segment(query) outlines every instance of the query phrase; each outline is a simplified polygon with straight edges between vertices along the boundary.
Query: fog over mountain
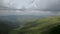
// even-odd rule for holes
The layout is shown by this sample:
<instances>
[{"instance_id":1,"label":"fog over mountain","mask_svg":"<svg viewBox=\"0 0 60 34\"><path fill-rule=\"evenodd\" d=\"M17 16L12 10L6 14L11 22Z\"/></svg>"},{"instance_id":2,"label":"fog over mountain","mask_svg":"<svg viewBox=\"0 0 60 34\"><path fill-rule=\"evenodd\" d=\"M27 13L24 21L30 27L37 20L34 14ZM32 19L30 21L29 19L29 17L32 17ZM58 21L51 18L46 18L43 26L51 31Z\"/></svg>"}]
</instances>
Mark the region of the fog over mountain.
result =
<instances>
[{"instance_id":1,"label":"fog over mountain","mask_svg":"<svg viewBox=\"0 0 60 34\"><path fill-rule=\"evenodd\" d=\"M60 11L46 11L34 10L0 10L0 15L60 15Z\"/></svg>"},{"instance_id":2,"label":"fog over mountain","mask_svg":"<svg viewBox=\"0 0 60 34\"><path fill-rule=\"evenodd\" d=\"M12 34L15 34L15 32L16 32L16 34L20 34L20 33L23 34L23 33L26 34L27 33L28 34L28 33L31 34L31 32L33 32L33 34L36 34L37 33L40 34L40 32L42 32L42 31L40 31L41 29L39 29L40 27L39 26L41 26L40 24L42 24L42 27L47 26L48 27L47 25L50 24L51 25L51 24L54 24L54 23L57 24L57 23L59 24L58 22L60 22L60 19L58 15L60 15L60 0L0 0L0 34L11 34L12 33ZM54 17L50 18L50 16L56 16L56 17L53 18ZM42 28L44 32L46 30L46 28L44 29L44 28ZM40 21L40 18L44 18L44 19L43 19ZM44 17L47 17L47 19L45 20L45 18ZM14 31L10 32L13 29ZM27 27L25 25L27 25ZM33 28L31 28L32 26ZM50 23L53 22L53 23ZM17 29L14 29L17 28ZM39 19L37 20L37 19ZM43 24L43 23L45 23ZM18 28L18 27L20 27ZM28 28L26 29L26 28ZM55 29L53 28L55 30ZM35 29L37 29L35 30ZM30 31L32 31L30 32ZM20 32L18 33L18 32ZM56 15L57 15L57 16ZM49 18L48 18L49 17ZM56 17L57 17L57 18ZM55 18L56 18L56 19ZM49 21L49 22L48 22ZM41 23L40 22L41 22ZM48 23L47 22L48 22ZM46 23L46 24L45 24ZM45 25L44 24L45 24ZM50 26L49 27L50 27ZM52 26L53 27L53 26ZM55 27L55 26L54 26ZM16 31L15 31L16 30ZM44 34L45 34L45 33ZM51 33L50 33L51 34Z\"/></svg>"}]
</instances>

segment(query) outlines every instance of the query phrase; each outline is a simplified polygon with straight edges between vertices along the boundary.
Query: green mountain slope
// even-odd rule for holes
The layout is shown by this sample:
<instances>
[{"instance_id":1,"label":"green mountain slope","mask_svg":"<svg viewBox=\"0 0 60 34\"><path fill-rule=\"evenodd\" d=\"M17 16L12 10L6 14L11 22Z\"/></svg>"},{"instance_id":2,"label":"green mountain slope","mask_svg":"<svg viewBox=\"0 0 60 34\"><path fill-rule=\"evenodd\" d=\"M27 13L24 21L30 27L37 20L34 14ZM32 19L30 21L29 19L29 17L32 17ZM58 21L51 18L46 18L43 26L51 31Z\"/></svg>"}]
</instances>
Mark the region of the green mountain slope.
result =
<instances>
[{"instance_id":1,"label":"green mountain slope","mask_svg":"<svg viewBox=\"0 0 60 34\"><path fill-rule=\"evenodd\" d=\"M45 18L40 18L36 20L35 21L28 22L21 26L22 26L9 32L9 34L56 34L57 33L58 34L59 32L58 29L60 29L59 27L60 27L59 23L60 24L60 16L45 17ZM56 33L55 31L57 31ZM57 30L56 29L57 29ZM52 32L53 31L53 32Z\"/></svg>"}]
</instances>

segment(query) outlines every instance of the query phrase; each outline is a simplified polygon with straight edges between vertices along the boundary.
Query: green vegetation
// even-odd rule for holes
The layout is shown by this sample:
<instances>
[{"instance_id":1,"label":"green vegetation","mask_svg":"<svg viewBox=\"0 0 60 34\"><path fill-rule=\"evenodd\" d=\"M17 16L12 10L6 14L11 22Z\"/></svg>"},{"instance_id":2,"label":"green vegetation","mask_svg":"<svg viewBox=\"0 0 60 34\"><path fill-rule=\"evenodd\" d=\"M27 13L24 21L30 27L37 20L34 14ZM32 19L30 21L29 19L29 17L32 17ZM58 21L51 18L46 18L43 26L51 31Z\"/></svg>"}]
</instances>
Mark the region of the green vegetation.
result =
<instances>
[{"instance_id":1,"label":"green vegetation","mask_svg":"<svg viewBox=\"0 0 60 34\"><path fill-rule=\"evenodd\" d=\"M59 34L60 28L59 29L60 25L59 26L60 22L60 16L51 16L53 17L48 17L37 19L33 21L29 21L25 22L26 23L22 25L18 28L14 29L8 33L11 34ZM56 31L58 32L55 32Z\"/></svg>"}]
</instances>

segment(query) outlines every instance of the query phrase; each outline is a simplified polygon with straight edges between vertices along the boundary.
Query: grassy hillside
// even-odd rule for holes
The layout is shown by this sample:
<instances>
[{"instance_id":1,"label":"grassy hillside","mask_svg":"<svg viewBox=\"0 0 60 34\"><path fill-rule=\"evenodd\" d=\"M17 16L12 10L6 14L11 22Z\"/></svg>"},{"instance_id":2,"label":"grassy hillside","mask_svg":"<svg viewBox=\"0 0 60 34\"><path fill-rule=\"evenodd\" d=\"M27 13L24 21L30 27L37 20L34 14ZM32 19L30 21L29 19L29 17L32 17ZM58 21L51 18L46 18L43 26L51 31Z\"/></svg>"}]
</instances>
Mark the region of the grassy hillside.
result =
<instances>
[{"instance_id":1,"label":"grassy hillside","mask_svg":"<svg viewBox=\"0 0 60 34\"><path fill-rule=\"evenodd\" d=\"M37 20L28 22L16 29L14 29L8 33L11 34L59 34L60 30L59 26L60 28L60 16L51 16L53 17L48 17L36 19Z\"/></svg>"}]
</instances>

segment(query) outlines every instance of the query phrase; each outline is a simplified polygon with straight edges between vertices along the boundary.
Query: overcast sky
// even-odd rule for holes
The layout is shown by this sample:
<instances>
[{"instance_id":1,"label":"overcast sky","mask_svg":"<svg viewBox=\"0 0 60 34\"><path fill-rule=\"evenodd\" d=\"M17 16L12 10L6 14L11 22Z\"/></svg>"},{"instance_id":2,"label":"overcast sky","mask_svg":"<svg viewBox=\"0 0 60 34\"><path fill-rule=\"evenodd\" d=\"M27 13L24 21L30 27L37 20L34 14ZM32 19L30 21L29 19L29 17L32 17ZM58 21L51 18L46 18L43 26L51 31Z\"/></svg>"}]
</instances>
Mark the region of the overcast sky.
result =
<instances>
[{"instance_id":1,"label":"overcast sky","mask_svg":"<svg viewBox=\"0 0 60 34\"><path fill-rule=\"evenodd\" d=\"M16 11L12 11L12 10L0 10L0 15L4 14L4 15L11 15L14 14L14 15L49 15L50 14L51 15L51 14L59 14L60 13L60 0L0 0L0 9L27 9L27 11L24 10L24 11L19 11L19 10ZM30 10L30 9L38 9L37 11L35 10L32 11L32 10ZM29 10L28 10L29 9ZM42 11L41 11L42 10Z\"/></svg>"},{"instance_id":2,"label":"overcast sky","mask_svg":"<svg viewBox=\"0 0 60 34\"><path fill-rule=\"evenodd\" d=\"M18 9L38 9L43 10L41 9L46 10L60 10L60 0L1 0L4 6L10 7L14 7Z\"/></svg>"}]
</instances>

